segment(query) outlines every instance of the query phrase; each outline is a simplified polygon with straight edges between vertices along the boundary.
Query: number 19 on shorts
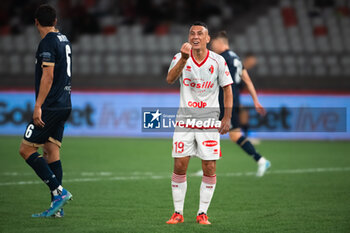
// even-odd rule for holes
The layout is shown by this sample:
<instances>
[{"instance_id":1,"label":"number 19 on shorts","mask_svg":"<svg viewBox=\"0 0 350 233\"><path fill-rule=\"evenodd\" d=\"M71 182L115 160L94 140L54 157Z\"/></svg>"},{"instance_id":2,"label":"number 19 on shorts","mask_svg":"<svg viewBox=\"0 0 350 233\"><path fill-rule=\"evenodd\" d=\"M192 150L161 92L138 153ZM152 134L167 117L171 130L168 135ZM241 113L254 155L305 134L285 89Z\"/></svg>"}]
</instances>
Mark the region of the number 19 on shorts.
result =
<instances>
[{"instance_id":1,"label":"number 19 on shorts","mask_svg":"<svg viewBox=\"0 0 350 233\"><path fill-rule=\"evenodd\" d=\"M184 143L180 141L181 142L175 142L174 145L174 152L177 153L183 153L184 149Z\"/></svg>"}]
</instances>

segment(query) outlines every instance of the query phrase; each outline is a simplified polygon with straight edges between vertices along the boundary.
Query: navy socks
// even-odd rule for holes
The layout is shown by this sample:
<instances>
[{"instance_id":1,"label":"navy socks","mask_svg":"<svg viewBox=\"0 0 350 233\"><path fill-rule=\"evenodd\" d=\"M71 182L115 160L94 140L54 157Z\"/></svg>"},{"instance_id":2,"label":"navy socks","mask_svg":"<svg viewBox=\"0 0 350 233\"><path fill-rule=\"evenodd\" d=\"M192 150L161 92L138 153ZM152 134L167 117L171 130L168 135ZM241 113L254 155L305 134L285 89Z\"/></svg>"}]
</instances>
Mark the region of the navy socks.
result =
<instances>
[{"instance_id":1,"label":"navy socks","mask_svg":"<svg viewBox=\"0 0 350 233\"><path fill-rule=\"evenodd\" d=\"M32 168L36 173L50 189L52 191L58 188L60 184L56 178L55 174L53 173L43 156L41 155L37 152L36 152L29 156L29 157L26 161Z\"/></svg>"},{"instance_id":2,"label":"navy socks","mask_svg":"<svg viewBox=\"0 0 350 233\"><path fill-rule=\"evenodd\" d=\"M257 153L254 147L251 143L246 137L242 136L237 140L237 142L236 143L248 154L253 157L255 161L258 161L261 157L261 155Z\"/></svg>"},{"instance_id":3,"label":"navy socks","mask_svg":"<svg viewBox=\"0 0 350 233\"><path fill-rule=\"evenodd\" d=\"M62 185L62 180L63 174L61 162L60 160L53 162L48 164L53 173L55 174L56 178L60 185Z\"/></svg>"}]
</instances>

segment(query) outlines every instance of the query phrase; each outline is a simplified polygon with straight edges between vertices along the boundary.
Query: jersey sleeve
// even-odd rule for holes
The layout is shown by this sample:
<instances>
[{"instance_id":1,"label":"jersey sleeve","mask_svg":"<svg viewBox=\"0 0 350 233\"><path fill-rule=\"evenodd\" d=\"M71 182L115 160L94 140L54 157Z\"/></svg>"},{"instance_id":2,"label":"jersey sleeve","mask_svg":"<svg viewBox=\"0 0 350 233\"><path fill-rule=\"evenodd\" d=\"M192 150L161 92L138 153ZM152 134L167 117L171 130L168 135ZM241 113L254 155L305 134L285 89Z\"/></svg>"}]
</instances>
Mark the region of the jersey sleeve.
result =
<instances>
[{"instance_id":1,"label":"jersey sleeve","mask_svg":"<svg viewBox=\"0 0 350 233\"><path fill-rule=\"evenodd\" d=\"M56 52L56 41L52 38L49 38L42 40L39 50L39 55L42 59L42 62L41 67L50 66L55 66Z\"/></svg>"},{"instance_id":2,"label":"jersey sleeve","mask_svg":"<svg viewBox=\"0 0 350 233\"><path fill-rule=\"evenodd\" d=\"M219 85L222 87L224 87L228 85L231 85L233 82L231 75L226 62L224 58L220 56L219 63L219 75L218 79L219 81Z\"/></svg>"},{"instance_id":3,"label":"jersey sleeve","mask_svg":"<svg viewBox=\"0 0 350 233\"><path fill-rule=\"evenodd\" d=\"M175 66L180 59L181 57L181 53L176 54L173 58L172 61L168 70L168 72Z\"/></svg>"}]
</instances>

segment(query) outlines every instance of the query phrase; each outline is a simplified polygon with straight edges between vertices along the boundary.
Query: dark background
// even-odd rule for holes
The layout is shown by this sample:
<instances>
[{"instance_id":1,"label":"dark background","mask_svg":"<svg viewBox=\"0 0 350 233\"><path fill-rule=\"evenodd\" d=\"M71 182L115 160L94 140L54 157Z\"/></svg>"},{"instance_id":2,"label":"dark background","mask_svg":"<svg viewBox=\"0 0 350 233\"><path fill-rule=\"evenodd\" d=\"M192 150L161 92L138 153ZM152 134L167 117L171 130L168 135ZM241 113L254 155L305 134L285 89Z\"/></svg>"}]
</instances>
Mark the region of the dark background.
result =
<instances>
[{"instance_id":1,"label":"dark background","mask_svg":"<svg viewBox=\"0 0 350 233\"><path fill-rule=\"evenodd\" d=\"M258 90L273 91L299 91L346 92L350 91L350 14L349 1L339 0L298 0L290 1L246 0L242 1L226 0L122 0L118 1L108 0L74 0L40 1L34 0L24 1L17 0L0 2L0 89L33 89L35 52L40 39L34 24L33 16L38 4L49 3L58 10L58 29L69 37L73 45L73 89L118 89L139 90L150 89L159 90L178 89L177 85L170 86L164 81L171 59L179 50L183 42L187 40L189 25L198 19L207 23L211 34L219 30L226 30L230 36L230 47L243 59L248 53L252 53L257 57L258 65L249 71Z\"/></svg>"}]
</instances>

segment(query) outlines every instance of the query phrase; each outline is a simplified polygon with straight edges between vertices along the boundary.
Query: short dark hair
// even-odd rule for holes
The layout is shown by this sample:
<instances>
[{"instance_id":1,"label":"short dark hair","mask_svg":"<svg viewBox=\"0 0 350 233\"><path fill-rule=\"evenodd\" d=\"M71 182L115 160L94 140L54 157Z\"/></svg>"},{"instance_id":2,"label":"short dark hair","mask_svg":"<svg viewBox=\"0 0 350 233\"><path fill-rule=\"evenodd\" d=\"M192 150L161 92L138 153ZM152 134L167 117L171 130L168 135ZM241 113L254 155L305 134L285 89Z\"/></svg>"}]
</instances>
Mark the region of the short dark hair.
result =
<instances>
[{"instance_id":1,"label":"short dark hair","mask_svg":"<svg viewBox=\"0 0 350 233\"><path fill-rule=\"evenodd\" d=\"M51 6L47 4L43 4L38 7L35 13L35 17L39 22L41 26L54 26L54 25L56 18L56 10Z\"/></svg>"},{"instance_id":2,"label":"short dark hair","mask_svg":"<svg viewBox=\"0 0 350 233\"><path fill-rule=\"evenodd\" d=\"M208 30L208 27L204 22L200 21L196 21L192 24L191 25L190 27L195 26L202 26Z\"/></svg>"},{"instance_id":3,"label":"short dark hair","mask_svg":"<svg viewBox=\"0 0 350 233\"><path fill-rule=\"evenodd\" d=\"M228 36L226 31L222 30L224 31L220 31L216 33L213 37L213 39L219 39L220 38L228 40Z\"/></svg>"},{"instance_id":4,"label":"short dark hair","mask_svg":"<svg viewBox=\"0 0 350 233\"><path fill-rule=\"evenodd\" d=\"M249 51L247 53L246 51L245 58L252 57L256 57L256 56L253 52Z\"/></svg>"}]
</instances>

